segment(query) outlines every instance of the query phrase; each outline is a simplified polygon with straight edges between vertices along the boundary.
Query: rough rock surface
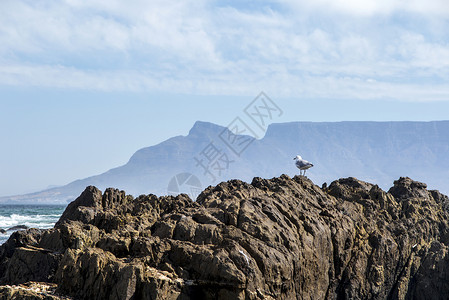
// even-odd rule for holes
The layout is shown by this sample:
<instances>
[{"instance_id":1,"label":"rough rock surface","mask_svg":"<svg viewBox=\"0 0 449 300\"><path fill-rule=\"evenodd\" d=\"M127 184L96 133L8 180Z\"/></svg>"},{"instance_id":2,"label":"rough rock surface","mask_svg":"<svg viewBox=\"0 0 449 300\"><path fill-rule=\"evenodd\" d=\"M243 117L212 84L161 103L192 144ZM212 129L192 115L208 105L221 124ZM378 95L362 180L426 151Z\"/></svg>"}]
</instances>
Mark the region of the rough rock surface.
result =
<instances>
[{"instance_id":1,"label":"rough rock surface","mask_svg":"<svg viewBox=\"0 0 449 300\"><path fill-rule=\"evenodd\" d=\"M0 286L0 299L5 300L70 300L73 298L62 296L60 296L55 293L57 286L56 284L37 282L29 282L25 284L15 285L8 285Z\"/></svg>"},{"instance_id":2,"label":"rough rock surface","mask_svg":"<svg viewBox=\"0 0 449 300\"><path fill-rule=\"evenodd\" d=\"M194 203L185 195L162 197L147 195L134 198L119 190L108 189L103 193L93 186L89 187L69 206L53 229L45 230L31 229L15 232L0 250L0 299L13 299L10 285L28 284L37 281L52 284L57 294L78 299L382 299L449 299L449 198L436 191L427 190L426 185L407 178L400 178L387 193L377 186L351 178L340 179L321 189L304 176L289 177L283 174L280 178L267 179L255 178L251 184L236 180L229 181L206 189ZM23 299L54 299L50 298L30 298Z\"/></svg>"}]
</instances>

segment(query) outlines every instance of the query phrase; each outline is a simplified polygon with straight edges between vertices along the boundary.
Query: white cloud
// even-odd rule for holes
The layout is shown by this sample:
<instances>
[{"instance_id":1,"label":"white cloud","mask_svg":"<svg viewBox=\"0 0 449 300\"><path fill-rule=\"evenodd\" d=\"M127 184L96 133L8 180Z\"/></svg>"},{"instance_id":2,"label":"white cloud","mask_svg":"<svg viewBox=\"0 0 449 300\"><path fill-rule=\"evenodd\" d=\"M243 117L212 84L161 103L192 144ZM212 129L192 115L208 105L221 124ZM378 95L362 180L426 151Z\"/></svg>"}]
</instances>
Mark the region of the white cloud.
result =
<instances>
[{"instance_id":1,"label":"white cloud","mask_svg":"<svg viewBox=\"0 0 449 300\"><path fill-rule=\"evenodd\" d=\"M252 96L255 91L263 90L277 97L290 97L294 96L307 99L320 98L349 99L396 99L408 101L447 101L449 93L449 86L444 83L423 84L419 85L412 83L392 83L364 77L339 76L335 74L316 76L312 74L300 75L293 75L282 68L266 68L254 67L250 73L231 73L218 79L211 79L203 77L187 76L180 78L160 78L159 73L121 70L105 71L85 71L59 66L36 66L11 65L2 67L0 73L0 81L10 85L21 86L24 79L29 86L77 89L88 89L104 91L141 91L150 90L158 92L165 92L222 95L243 95ZM266 74L271 71L271 75L261 83L260 74Z\"/></svg>"},{"instance_id":2,"label":"white cloud","mask_svg":"<svg viewBox=\"0 0 449 300\"><path fill-rule=\"evenodd\" d=\"M449 100L449 91L444 85L449 73L449 34L446 30L435 32L436 28L444 28L446 10L441 1L431 0L421 13L420 26L412 26L422 2L417 0L406 3L402 1L336 1L318 0L311 6L311 2L282 0L279 5L255 10L246 10L228 6L219 7L208 1L133 1L133 5L116 0L108 1L83 1L79 0L26 2L5 0L0 5L0 80L4 84L86 89L134 91L139 90L209 94L238 94L253 95L256 91L265 90L283 96L372 99L383 98L410 100ZM405 12L405 20L398 21L387 16L369 17L375 14L390 14L399 11ZM344 14L328 14L333 10ZM293 4L296 10L289 11Z\"/></svg>"},{"instance_id":3,"label":"white cloud","mask_svg":"<svg viewBox=\"0 0 449 300\"><path fill-rule=\"evenodd\" d=\"M312 11L317 10L331 12L335 12L352 15L361 16L370 16L378 14L390 14L398 12L408 12L428 15L449 16L449 6L446 0L316 0L312 1L302 0L282 0L282 2L288 4L289 6L299 10L307 10Z\"/></svg>"}]
</instances>

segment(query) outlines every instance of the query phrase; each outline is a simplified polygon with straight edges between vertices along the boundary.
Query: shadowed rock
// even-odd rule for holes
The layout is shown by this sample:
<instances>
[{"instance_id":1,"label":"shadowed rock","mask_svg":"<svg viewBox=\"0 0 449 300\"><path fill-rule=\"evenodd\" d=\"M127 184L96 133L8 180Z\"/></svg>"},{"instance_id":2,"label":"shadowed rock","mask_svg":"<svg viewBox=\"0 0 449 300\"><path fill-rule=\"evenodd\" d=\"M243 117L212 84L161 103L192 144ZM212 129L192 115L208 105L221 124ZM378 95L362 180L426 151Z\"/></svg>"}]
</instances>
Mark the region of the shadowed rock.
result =
<instances>
[{"instance_id":1,"label":"shadowed rock","mask_svg":"<svg viewBox=\"0 0 449 300\"><path fill-rule=\"evenodd\" d=\"M6 230L7 231L12 231L25 230L29 228L28 226L24 225L17 225L12 227L11 227Z\"/></svg>"}]
</instances>

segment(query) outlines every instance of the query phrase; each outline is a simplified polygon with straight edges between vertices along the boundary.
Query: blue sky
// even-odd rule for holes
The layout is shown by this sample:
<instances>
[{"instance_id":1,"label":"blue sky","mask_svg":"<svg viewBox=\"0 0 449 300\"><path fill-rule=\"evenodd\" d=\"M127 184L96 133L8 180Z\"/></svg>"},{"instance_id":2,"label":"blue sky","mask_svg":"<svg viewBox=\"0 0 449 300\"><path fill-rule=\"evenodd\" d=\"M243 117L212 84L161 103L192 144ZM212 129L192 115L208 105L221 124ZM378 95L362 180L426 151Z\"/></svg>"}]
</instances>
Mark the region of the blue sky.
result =
<instances>
[{"instance_id":1,"label":"blue sky","mask_svg":"<svg viewBox=\"0 0 449 300\"><path fill-rule=\"evenodd\" d=\"M124 163L137 149L157 143L175 135L186 134L196 119L227 125L260 91L264 91L282 107L285 113L279 121L400 120L436 120L449 119L449 5L443 0L403 0L227 1L188 0L184 1L38 1L0 1L0 140L0 196L28 192L99 173Z\"/></svg>"}]
</instances>

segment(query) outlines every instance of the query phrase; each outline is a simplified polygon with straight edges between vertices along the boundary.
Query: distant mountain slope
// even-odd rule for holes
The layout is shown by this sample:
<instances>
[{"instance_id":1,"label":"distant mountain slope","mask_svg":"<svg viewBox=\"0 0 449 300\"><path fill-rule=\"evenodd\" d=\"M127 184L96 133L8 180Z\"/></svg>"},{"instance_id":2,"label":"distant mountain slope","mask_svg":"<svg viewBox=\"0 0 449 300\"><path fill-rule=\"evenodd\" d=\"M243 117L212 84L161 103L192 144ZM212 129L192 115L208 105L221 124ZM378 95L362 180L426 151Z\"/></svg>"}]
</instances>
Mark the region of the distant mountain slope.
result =
<instances>
[{"instance_id":1,"label":"distant mountain slope","mask_svg":"<svg viewBox=\"0 0 449 300\"><path fill-rule=\"evenodd\" d=\"M196 122L187 136L179 136L171 138L157 145L138 150L125 165L110 170L102 174L75 181L67 185L31 194L0 198L0 202L17 203L65 203L72 200L83 191L86 186L94 185L102 189L109 187L117 187L135 195L151 193L166 194L169 182L178 174L187 172L196 176L201 182L199 189L218 182L234 178L249 181L254 177L273 177L286 173L292 176L298 172L293 163L293 158L297 153L315 164L306 174L316 183L333 181L337 178L353 176L366 181L379 183L386 190L390 183L401 176L408 176L416 180L427 182L430 188L438 189L447 195L449 188L449 121L436 121L434 122L298 122L275 124L270 125L265 136L260 141L247 136L234 136L225 128L208 122ZM226 144L227 138L231 138L248 147L239 147L240 157ZM215 162L207 166L207 159L215 157Z\"/></svg>"}]
</instances>

